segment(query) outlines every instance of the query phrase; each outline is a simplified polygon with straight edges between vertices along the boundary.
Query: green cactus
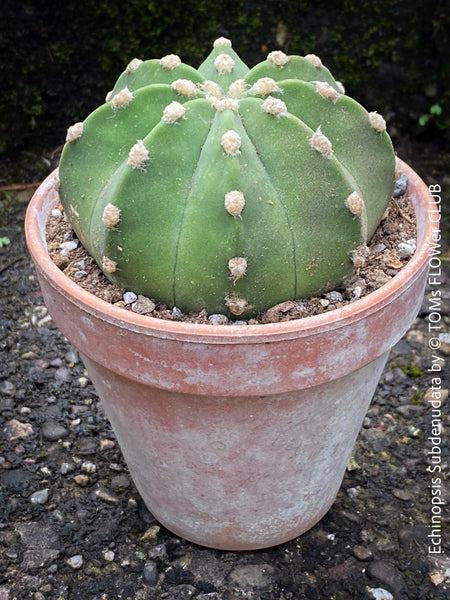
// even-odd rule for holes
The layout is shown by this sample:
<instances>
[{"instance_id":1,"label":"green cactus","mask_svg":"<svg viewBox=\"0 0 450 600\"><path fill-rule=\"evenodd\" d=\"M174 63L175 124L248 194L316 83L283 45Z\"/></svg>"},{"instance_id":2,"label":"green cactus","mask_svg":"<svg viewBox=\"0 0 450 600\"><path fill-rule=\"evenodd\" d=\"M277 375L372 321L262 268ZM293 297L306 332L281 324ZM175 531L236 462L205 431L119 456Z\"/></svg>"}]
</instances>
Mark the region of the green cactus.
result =
<instances>
[{"instance_id":1,"label":"green cactus","mask_svg":"<svg viewBox=\"0 0 450 600\"><path fill-rule=\"evenodd\" d=\"M134 58L102 105L83 122L69 128L59 167L61 202L80 240L110 280L122 287L187 312L198 310L249 317L282 301L307 297L336 287L352 270L351 252L372 237L391 197L394 183L395 156L381 115L370 113L347 95L316 56L297 57L275 51L251 70L238 58L229 41L220 37L208 59L196 70L182 63L176 55L143 62Z\"/></svg>"}]
</instances>

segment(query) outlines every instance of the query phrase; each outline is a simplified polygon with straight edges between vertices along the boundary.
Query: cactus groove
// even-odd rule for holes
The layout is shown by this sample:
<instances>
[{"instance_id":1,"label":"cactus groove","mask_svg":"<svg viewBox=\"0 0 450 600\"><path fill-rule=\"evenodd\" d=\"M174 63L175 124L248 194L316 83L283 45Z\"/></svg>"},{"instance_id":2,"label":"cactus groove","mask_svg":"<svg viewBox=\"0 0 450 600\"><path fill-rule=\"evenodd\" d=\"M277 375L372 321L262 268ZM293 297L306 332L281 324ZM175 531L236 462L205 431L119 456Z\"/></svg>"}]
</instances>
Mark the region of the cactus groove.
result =
<instances>
[{"instance_id":1,"label":"cactus groove","mask_svg":"<svg viewBox=\"0 0 450 600\"><path fill-rule=\"evenodd\" d=\"M82 122L70 127L60 163L60 199L77 235L110 280L125 289L187 312L202 310L247 318L280 302L310 296L336 287L351 271L356 251L373 234L390 200L394 183L395 156L382 116L369 112L349 97L316 55L289 56L279 51L270 52L266 60L249 70L225 38L218 38L211 53L198 70L182 63L175 53L156 60L132 59L104 103Z\"/></svg>"}]
</instances>

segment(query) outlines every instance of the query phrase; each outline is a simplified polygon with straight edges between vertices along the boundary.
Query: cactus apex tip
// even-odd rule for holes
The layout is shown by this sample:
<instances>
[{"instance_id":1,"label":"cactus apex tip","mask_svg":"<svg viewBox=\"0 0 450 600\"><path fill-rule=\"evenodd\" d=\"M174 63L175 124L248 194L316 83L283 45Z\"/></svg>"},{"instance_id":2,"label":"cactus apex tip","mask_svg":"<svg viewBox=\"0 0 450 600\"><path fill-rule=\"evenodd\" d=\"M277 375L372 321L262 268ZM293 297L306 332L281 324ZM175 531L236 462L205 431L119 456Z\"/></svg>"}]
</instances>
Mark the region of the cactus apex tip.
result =
<instances>
[{"instance_id":1,"label":"cactus apex tip","mask_svg":"<svg viewBox=\"0 0 450 600\"><path fill-rule=\"evenodd\" d=\"M220 46L232 47L232 41L227 38L223 37L219 37L214 41L213 46L215 48L222 47Z\"/></svg>"}]
</instances>

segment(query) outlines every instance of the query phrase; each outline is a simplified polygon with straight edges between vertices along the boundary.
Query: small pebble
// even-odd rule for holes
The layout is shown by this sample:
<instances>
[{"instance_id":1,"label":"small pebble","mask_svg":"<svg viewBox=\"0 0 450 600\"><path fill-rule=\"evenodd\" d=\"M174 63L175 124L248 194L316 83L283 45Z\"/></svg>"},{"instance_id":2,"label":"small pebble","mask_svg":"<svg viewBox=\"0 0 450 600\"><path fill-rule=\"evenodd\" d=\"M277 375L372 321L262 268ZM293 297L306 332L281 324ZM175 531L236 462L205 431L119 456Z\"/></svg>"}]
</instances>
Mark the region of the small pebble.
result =
<instances>
[{"instance_id":1,"label":"small pebble","mask_svg":"<svg viewBox=\"0 0 450 600\"><path fill-rule=\"evenodd\" d=\"M74 263L73 264L74 267L81 270L84 270L86 266L86 261L83 259L80 260Z\"/></svg>"},{"instance_id":2,"label":"small pebble","mask_svg":"<svg viewBox=\"0 0 450 600\"><path fill-rule=\"evenodd\" d=\"M72 241L67 241L63 242L60 244L61 254L66 255L71 251L77 248L78 246L78 242L74 240L70 240Z\"/></svg>"},{"instance_id":3,"label":"small pebble","mask_svg":"<svg viewBox=\"0 0 450 600\"><path fill-rule=\"evenodd\" d=\"M156 307L155 303L150 299L144 296L139 295L137 299L131 306L132 311L138 314L148 314L152 312Z\"/></svg>"},{"instance_id":4,"label":"small pebble","mask_svg":"<svg viewBox=\"0 0 450 600\"><path fill-rule=\"evenodd\" d=\"M2 381L0 384L0 392L6 395L11 396L15 394L16 388L14 384L6 380L7 381Z\"/></svg>"},{"instance_id":5,"label":"small pebble","mask_svg":"<svg viewBox=\"0 0 450 600\"><path fill-rule=\"evenodd\" d=\"M374 245L371 250L371 254L373 254L373 255L382 253L386 249L386 245L382 243L381 243Z\"/></svg>"},{"instance_id":6,"label":"small pebble","mask_svg":"<svg viewBox=\"0 0 450 600\"><path fill-rule=\"evenodd\" d=\"M413 239L411 239L406 242L400 242L398 245L399 256L402 258L406 258L413 255L416 250L416 241Z\"/></svg>"},{"instance_id":7,"label":"small pebble","mask_svg":"<svg viewBox=\"0 0 450 600\"><path fill-rule=\"evenodd\" d=\"M396 198L404 194L408 188L408 177L404 174L402 174L399 179L395 182L395 186L393 194L393 197Z\"/></svg>"},{"instance_id":8,"label":"small pebble","mask_svg":"<svg viewBox=\"0 0 450 600\"><path fill-rule=\"evenodd\" d=\"M89 380L87 377L83 376L80 376L77 381L80 388L85 388L89 384Z\"/></svg>"},{"instance_id":9,"label":"small pebble","mask_svg":"<svg viewBox=\"0 0 450 600\"><path fill-rule=\"evenodd\" d=\"M330 300L323 298L321 299L320 300L320 304L323 306L321 307L327 308L330 304Z\"/></svg>"},{"instance_id":10,"label":"small pebble","mask_svg":"<svg viewBox=\"0 0 450 600\"><path fill-rule=\"evenodd\" d=\"M136 302L138 297L137 296L134 292L128 291L123 294L123 301L128 305L133 303Z\"/></svg>"},{"instance_id":11,"label":"small pebble","mask_svg":"<svg viewBox=\"0 0 450 600\"><path fill-rule=\"evenodd\" d=\"M44 489L35 492L30 496L30 500L32 504L37 505L42 505L47 503L49 496L49 489Z\"/></svg>"},{"instance_id":12,"label":"small pebble","mask_svg":"<svg viewBox=\"0 0 450 600\"><path fill-rule=\"evenodd\" d=\"M339 302L343 302L343 297L341 293L337 291L332 291L324 295L329 300L331 304L335 304Z\"/></svg>"},{"instance_id":13,"label":"small pebble","mask_svg":"<svg viewBox=\"0 0 450 600\"><path fill-rule=\"evenodd\" d=\"M81 487L86 487L89 483L89 478L88 476L83 474L79 474L74 477L74 480L77 485Z\"/></svg>"},{"instance_id":14,"label":"small pebble","mask_svg":"<svg viewBox=\"0 0 450 600\"><path fill-rule=\"evenodd\" d=\"M374 600L393 600L393 595L388 591L382 588L367 588L367 592L368 592L370 598Z\"/></svg>"},{"instance_id":15,"label":"small pebble","mask_svg":"<svg viewBox=\"0 0 450 600\"><path fill-rule=\"evenodd\" d=\"M74 470L74 465L70 463L64 462L60 464L60 473L63 475L65 475L69 473Z\"/></svg>"},{"instance_id":16,"label":"small pebble","mask_svg":"<svg viewBox=\"0 0 450 600\"><path fill-rule=\"evenodd\" d=\"M103 555L104 559L108 562L112 562L113 561L115 557L115 553L111 550L105 550L103 553Z\"/></svg>"},{"instance_id":17,"label":"small pebble","mask_svg":"<svg viewBox=\"0 0 450 600\"><path fill-rule=\"evenodd\" d=\"M81 470L86 473L91 474L96 472L97 468L95 464L91 462L87 461L85 462L83 462L81 466Z\"/></svg>"},{"instance_id":18,"label":"small pebble","mask_svg":"<svg viewBox=\"0 0 450 600\"><path fill-rule=\"evenodd\" d=\"M172 311L172 315L177 319L180 320L183 318L183 312L177 307L173 307Z\"/></svg>"},{"instance_id":19,"label":"small pebble","mask_svg":"<svg viewBox=\"0 0 450 600\"><path fill-rule=\"evenodd\" d=\"M82 568L83 564L83 557L80 555L76 555L67 559L67 564L72 568L76 570L78 570Z\"/></svg>"},{"instance_id":20,"label":"small pebble","mask_svg":"<svg viewBox=\"0 0 450 600\"><path fill-rule=\"evenodd\" d=\"M51 212L52 217L58 217L62 216L62 213L60 209L54 208Z\"/></svg>"},{"instance_id":21,"label":"small pebble","mask_svg":"<svg viewBox=\"0 0 450 600\"><path fill-rule=\"evenodd\" d=\"M228 319L225 315L219 314L212 314L208 317L208 321L213 325L222 325L227 324L229 320Z\"/></svg>"},{"instance_id":22,"label":"small pebble","mask_svg":"<svg viewBox=\"0 0 450 600\"><path fill-rule=\"evenodd\" d=\"M158 580L158 571L156 563L152 561L150 561L144 565L143 573L143 577L144 583L150 586L155 586Z\"/></svg>"},{"instance_id":23,"label":"small pebble","mask_svg":"<svg viewBox=\"0 0 450 600\"><path fill-rule=\"evenodd\" d=\"M74 279L76 280L80 280L86 277L88 273L84 270L79 270L74 273Z\"/></svg>"}]
</instances>

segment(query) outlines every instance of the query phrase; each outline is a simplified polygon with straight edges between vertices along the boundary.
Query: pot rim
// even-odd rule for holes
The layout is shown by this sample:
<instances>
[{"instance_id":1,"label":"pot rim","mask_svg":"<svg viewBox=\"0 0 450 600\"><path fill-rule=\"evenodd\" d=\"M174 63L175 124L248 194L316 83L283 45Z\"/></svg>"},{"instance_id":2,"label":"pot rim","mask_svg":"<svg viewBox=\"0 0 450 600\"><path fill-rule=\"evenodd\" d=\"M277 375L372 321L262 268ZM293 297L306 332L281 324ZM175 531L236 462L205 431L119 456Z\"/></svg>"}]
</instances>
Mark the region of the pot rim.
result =
<instances>
[{"instance_id":1,"label":"pot rim","mask_svg":"<svg viewBox=\"0 0 450 600\"><path fill-rule=\"evenodd\" d=\"M42 211L45 199L52 191L56 193L55 182L58 169L54 170L41 184L30 201L25 218L25 231L28 248L34 262L44 277L58 287L62 294L75 300L85 311L109 322L114 322L117 326L160 336L189 340L206 341L210 343L256 343L259 336L264 344L269 339L285 339L310 335L322 331L339 328L362 319L393 301L413 282L428 262L431 252L436 245L432 238L432 233L436 231L436 225L428 217L429 212L438 212L437 206L427 186L411 167L401 160L397 159L402 172L406 175L417 191L412 199L416 213L423 210L427 216L423 232L418 231L418 243L416 251L407 264L390 281L361 299L332 311L308 317L275 323L240 325L215 325L166 320L134 313L100 299L84 289L69 278L57 267L48 254L39 217Z\"/></svg>"}]
</instances>

